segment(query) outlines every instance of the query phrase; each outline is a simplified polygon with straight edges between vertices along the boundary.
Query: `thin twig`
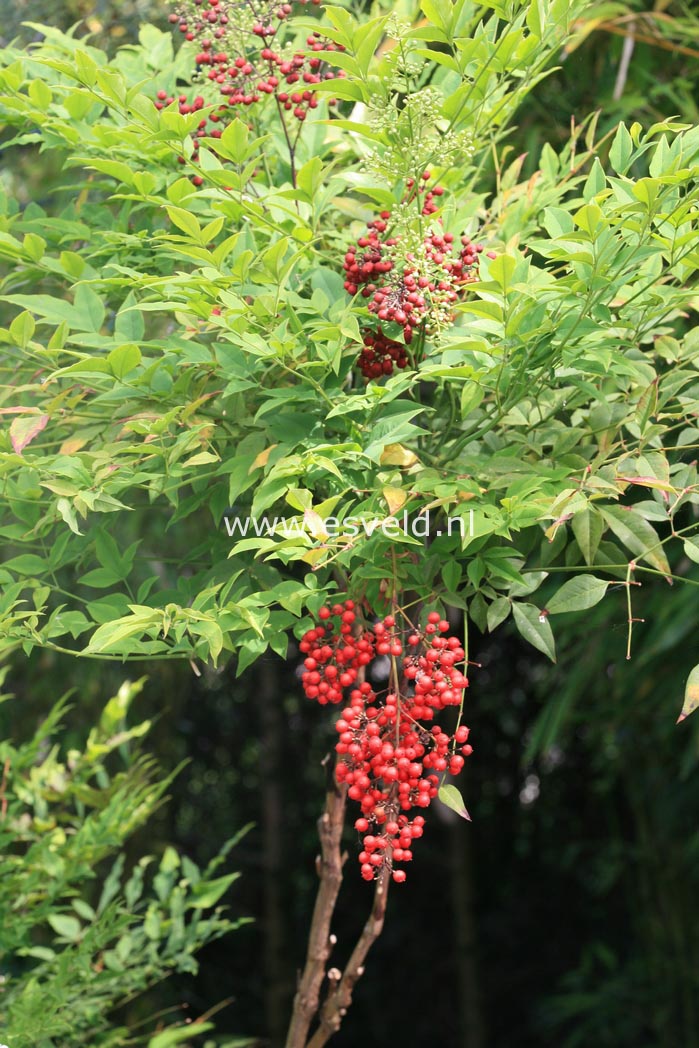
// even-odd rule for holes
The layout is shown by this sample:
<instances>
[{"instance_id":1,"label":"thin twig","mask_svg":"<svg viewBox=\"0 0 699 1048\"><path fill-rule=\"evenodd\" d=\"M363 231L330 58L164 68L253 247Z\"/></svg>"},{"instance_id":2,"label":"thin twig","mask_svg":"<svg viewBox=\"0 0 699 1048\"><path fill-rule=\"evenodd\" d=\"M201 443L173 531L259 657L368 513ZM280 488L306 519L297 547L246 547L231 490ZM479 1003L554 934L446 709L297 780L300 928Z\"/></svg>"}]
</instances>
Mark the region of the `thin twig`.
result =
<instances>
[{"instance_id":1,"label":"thin twig","mask_svg":"<svg viewBox=\"0 0 699 1048\"><path fill-rule=\"evenodd\" d=\"M288 150L290 165L290 177L293 188L296 189L297 185L295 155L296 145L298 141L298 134L295 142L292 141L286 122L281 104L276 98L278 112L281 125ZM297 207L298 210L298 201L296 201Z\"/></svg>"},{"instance_id":2,"label":"thin twig","mask_svg":"<svg viewBox=\"0 0 699 1048\"><path fill-rule=\"evenodd\" d=\"M626 659L631 660L631 652L633 625L636 622L644 622L645 620L641 618L633 617L632 610L631 585L640 585L631 578L636 569L636 565L634 561L630 561L627 568L626 583L627 607L628 621Z\"/></svg>"}]
</instances>

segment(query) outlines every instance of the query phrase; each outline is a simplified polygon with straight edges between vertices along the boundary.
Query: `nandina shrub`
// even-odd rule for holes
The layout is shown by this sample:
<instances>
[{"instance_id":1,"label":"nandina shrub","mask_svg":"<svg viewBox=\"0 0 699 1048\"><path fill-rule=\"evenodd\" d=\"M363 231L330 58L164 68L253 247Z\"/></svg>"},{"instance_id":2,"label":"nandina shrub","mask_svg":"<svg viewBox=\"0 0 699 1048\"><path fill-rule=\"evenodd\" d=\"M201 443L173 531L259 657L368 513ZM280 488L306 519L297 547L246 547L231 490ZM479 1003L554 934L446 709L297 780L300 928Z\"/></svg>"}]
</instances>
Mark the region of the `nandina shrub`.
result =
<instances>
[{"instance_id":1,"label":"nandina shrub","mask_svg":"<svg viewBox=\"0 0 699 1048\"><path fill-rule=\"evenodd\" d=\"M239 673L270 648L283 657L292 633L308 646L307 695L340 706L337 761L321 822L321 887L287 1043L321 1045L338 1029L385 913L388 886L423 828L421 810L437 796L465 815L464 801L448 778L461 770L467 729L451 711L478 699L478 675L465 693L469 623L492 631L508 619L537 650L555 658L554 617L587 610L614 588L626 596L627 655L631 649L638 586L649 573L680 581L699 557L695 536L697 412L693 284L697 266L699 130L667 120L645 130L636 124L598 142L594 117L576 125L560 151L544 146L534 175L523 180L505 141L524 99L561 51L585 5L574 0L513 0L505 5L424 0L411 21L379 14L359 19L342 7L218 3L173 9L173 39L148 27L110 61L97 47L50 29L27 53L11 46L2 53L0 106L12 149L49 151L65 175L50 214L37 202L2 197L3 353L17 380L3 393L2 652L7 656L43 648L108 659L180 658L184 668L235 658ZM373 888L372 917L342 969L330 966L332 917L341 879L346 798L361 805L351 843ZM371 676L382 658L392 667L383 692ZM692 678L685 711L696 702Z\"/></svg>"}]
</instances>

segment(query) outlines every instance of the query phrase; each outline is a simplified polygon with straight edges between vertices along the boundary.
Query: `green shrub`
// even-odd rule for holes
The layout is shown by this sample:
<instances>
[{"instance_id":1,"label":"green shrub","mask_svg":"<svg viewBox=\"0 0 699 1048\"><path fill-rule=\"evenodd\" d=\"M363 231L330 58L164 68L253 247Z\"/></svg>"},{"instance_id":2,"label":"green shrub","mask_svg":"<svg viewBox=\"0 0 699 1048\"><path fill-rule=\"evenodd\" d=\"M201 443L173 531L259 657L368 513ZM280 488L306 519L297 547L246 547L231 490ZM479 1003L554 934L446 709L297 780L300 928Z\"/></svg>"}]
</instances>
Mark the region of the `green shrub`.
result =
<instances>
[{"instance_id":1,"label":"green shrub","mask_svg":"<svg viewBox=\"0 0 699 1048\"><path fill-rule=\"evenodd\" d=\"M127 729L125 719L130 703L141 686L125 683L106 706L98 726L91 730L82 748L65 750L61 740L66 701L59 702L27 743L0 742L0 1035L13 1048L77 1048L145 1043L153 1029L130 1030L111 1020L115 1009L173 972L196 973L195 951L243 923L229 919L218 902L238 875L218 870L237 838L230 841L204 871L169 846L158 860L146 855L125 870L124 845L162 803L171 778L160 779L153 761L133 748L148 729L148 722ZM151 1048L163 1048L212 1029L208 1022L184 1028L173 1028L149 1040Z\"/></svg>"}]
</instances>

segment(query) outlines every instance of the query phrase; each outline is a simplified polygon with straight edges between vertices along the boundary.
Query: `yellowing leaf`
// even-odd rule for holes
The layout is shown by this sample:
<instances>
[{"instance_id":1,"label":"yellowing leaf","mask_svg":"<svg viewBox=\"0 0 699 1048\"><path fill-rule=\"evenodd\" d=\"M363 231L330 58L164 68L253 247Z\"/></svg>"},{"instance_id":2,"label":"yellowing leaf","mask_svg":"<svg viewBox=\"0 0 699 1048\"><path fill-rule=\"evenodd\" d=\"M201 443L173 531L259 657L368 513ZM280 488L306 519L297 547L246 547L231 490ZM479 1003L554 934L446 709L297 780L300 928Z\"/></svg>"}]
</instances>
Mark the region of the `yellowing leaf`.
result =
<instances>
[{"instance_id":1,"label":"yellowing leaf","mask_svg":"<svg viewBox=\"0 0 699 1048\"><path fill-rule=\"evenodd\" d=\"M187 468L195 466L208 464L220 461L217 455L210 452L203 451L194 455L182 464L183 468Z\"/></svg>"},{"instance_id":2,"label":"yellowing leaf","mask_svg":"<svg viewBox=\"0 0 699 1048\"><path fill-rule=\"evenodd\" d=\"M390 515L394 515L405 503L407 498L407 494L403 489L392 486L387 486L382 489L382 493L388 507Z\"/></svg>"},{"instance_id":3,"label":"yellowing leaf","mask_svg":"<svg viewBox=\"0 0 699 1048\"><path fill-rule=\"evenodd\" d=\"M677 721L679 723L691 714L699 705L699 665L694 667L690 673L686 683L684 701L682 709Z\"/></svg>"},{"instance_id":4,"label":"yellowing leaf","mask_svg":"<svg viewBox=\"0 0 699 1048\"><path fill-rule=\"evenodd\" d=\"M15 418L12 422L10 428L10 437L12 446L14 451L19 454L46 426L49 419L49 415L43 414L38 416L32 416L28 418Z\"/></svg>"},{"instance_id":5,"label":"yellowing leaf","mask_svg":"<svg viewBox=\"0 0 699 1048\"><path fill-rule=\"evenodd\" d=\"M85 438L69 438L62 443L60 449L60 454L70 455L80 450L87 443Z\"/></svg>"},{"instance_id":6,"label":"yellowing leaf","mask_svg":"<svg viewBox=\"0 0 699 1048\"><path fill-rule=\"evenodd\" d=\"M304 522L313 538L325 542L329 536L326 530L323 518L315 510L306 510L304 513Z\"/></svg>"},{"instance_id":7,"label":"yellowing leaf","mask_svg":"<svg viewBox=\"0 0 699 1048\"><path fill-rule=\"evenodd\" d=\"M651 488L670 493L675 491L672 485L663 482L652 476L624 476L617 474L616 480L628 484L633 484Z\"/></svg>"},{"instance_id":8,"label":"yellowing leaf","mask_svg":"<svg viewBox=\"0 0 699 1048\"><path fill-rule=\"evenodd\" d=\"M315 570L315 567L325 560L327 554L327 550L323 548L316 548L307 551L301 558L302 561L311 565Z\"/></svg>"},{"instance_id":9,"label":"yellowing leaf","mask_svg":"<svg viewBox=\"0 0 699 1048\"><path fill-rule=\"evenodd\" d=\"M468 821L472 820L466 808L460 792L457 787L447 784L440 787L438 793L438 798L444 805L457 813L462 818Z\"/></svg>"},{"instance_id":10,"label":"yellowing leaf","mask_svg":"<svg viewBox=\"0 0 699 1048\"><path fill-rule=\"evenodd\" d=\"M277 444L272 444L257 455L251 466L249 471L250 473L254 470L265 466L273 449L277 447Z\"/></svg>"},{"instance_id":11,"label":"yellowing leaf","mask_svg":"<svg viewBox=\"0 0 699 1048\"><path fill-rule=\"evenodd\" d=\"M389 444L384 447L380 457L380 465L395 465L403 468L407 468L417 463L417 457L412 451L400 444Z\"/></svg>"}]
</instances>

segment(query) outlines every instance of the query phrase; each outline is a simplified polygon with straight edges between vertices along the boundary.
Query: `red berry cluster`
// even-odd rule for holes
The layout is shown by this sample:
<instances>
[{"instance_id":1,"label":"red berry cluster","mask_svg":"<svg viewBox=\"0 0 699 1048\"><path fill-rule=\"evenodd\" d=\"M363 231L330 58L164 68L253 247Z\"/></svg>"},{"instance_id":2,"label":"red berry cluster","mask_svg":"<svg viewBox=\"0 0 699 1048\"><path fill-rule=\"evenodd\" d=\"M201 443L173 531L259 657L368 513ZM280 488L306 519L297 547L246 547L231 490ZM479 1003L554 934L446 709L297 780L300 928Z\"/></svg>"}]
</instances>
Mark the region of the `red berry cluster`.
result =
<instances>
[{"instance_id":1,"label":"red berry cluster","mask_svg":"<svg viewBox=\"0 0 699 1048\"><path fill-rule=\"evenodd\" d=\"M343 75L342 71L334 71L316 54L308 55L300 51L287 56L265 45L257 55L239 56L231 60L227 52L204 49L195 57L199 72L207 67L206 78L216 85L229 106L252 105L268 95L273 95L284 110L291 111L297 119L304 120L309 109L315 109L319 103L312 86ZM311 52L343 50L341 46L323 38L320 33L314 32L305 40Z\"/></svg>"},{"instance_id":2,"label":"red berry cluster","mask_svg":"<svg viewBox=\"0 0 699 1048\"><path fill-rule=\"evenodd\" d=\"M187 41L195 41L199 49L195 57L194 80L209 81L224 100L211 114L201 121L193 136L195 143L192 159L196 161L198 152L196 140L205 137L220 138L231 107L252 105L269 95L273 95L281 111L290 112L299 121L304 121L309 110L317 108L318 101L314 86L323 81L345 76L343 70L332 70L320 52L345 50L315 31L306 40L310 53L276 51L270 46L281 25L293 12L292 3L265 0L183 0L178 10L169 16L170 23L176 25ZM176 101L181 114L196 112L208 103L199 94L191 103L184 94L176 99L161 89L157 95L156 108L162 109ZM300 4L317 3L321 0L294 0ZM192 180L199 186L204 179L196 174ZM217 126L212 129L207 126L209 122Z\"/></svg>"},{"instance_id":3,"label":"red berry cluster","mask_svg":"<svg viewBox=\"0 0 699 1048\"><path fill-rule=\"evenodd\" d=\"M457 637L445 637L450 625L435 612L429 613L424 630L400 630L392 614L370 626L359 626L353 601L319 609L319 623L305 634L299 647L306 656L302 681L307 696L324 704L345 701L344 689L350 689L348 702L335 725L339 736L336 748L340 758L336 771L337 781L347 785L349 798L360 804L362 814L354 823L363 840L359 856L362 878L372 881L383 868L391 869L394 881L404 882L406 871L395 867L412 859L412 842L423 835L424 819L421 814L410 815L414 809L426 809L439 791L439 774L458 775L472 749L467 743L469 728L460 725L452 735L433 722L436 713L450 706L460 706L468 680L458 668L466 656ZM368 682L358 679L360 668L368 665L376 655L391 657L390 690L380 698Z\"/></svg>"},{"instance_id":4,"label":"red berry cluster","mask_svg":"<svg viewBox=\"0 0 699 1048\"><path fill-rule=\"evenodd\" d=\"M392 374L395 367L402 370L408 366L408 360L406 346L386 336L380 326L375 333L369 330L363 333L364 348L358 357L357 364L365 378L370 379Z\"/></svg>"},{"instance_id":5,"label":"red berry cluster","mask_svg":"<svg viewBox=\"0 0 699 1048\"><path fill-rule=\"evenodd\" d=\"M277 31L278 24L286 20L292 13L293 7L289 2L278 3L255 0L189 0L179 5L179 10L169 15L170 24L176 25L187 41L191 41L204 34L209 34L217 41L227 39L234 33L243 29L263 40L273 37ZM304 6L309 0L296 0ZM319 4L321 0L310 0L315 5Z\"/></svg>"},{"instance_id":6,"label":"red berry cluster","mask_svg":"<svg viewBox=\"0 0 699 1048\"><path fill-rule=\"evenodd\" d=\"M420 211L423 216L428 216L435 213L438 209L438 205L435 200L443 195L444 191L443 187L438 185L428 188L427 185L431 178L431 173L428 171L424 171L417 183L412 178L408 178L406 182L406 192L404 198L404 202L412 203L416 200L420 200L420 195L424 193L424 197L420 202L421 206Z\"/></svg>"},{"instance_id":7,"label":"red berry cluster","mask_svg":"<svg viewBox=\"0 0 699 1048\"><path fill-rule=\"evenodd\" d=\"M345 290L353 296L363 284L362 297L369 297L372 292L376 290L376 280L380 281L394 269L393 260L384 257L384 249L397 243L396 237L382 241L380 235L387 230L387 221L390 217L390 211L383 211L378 218L368 224L368 232L357 240L357 245L349 248L345 255L343 266L346 276L344 284Z\"/></svg>"},{"instance_id":8,"label":"red berry cluster","mask_svg":"<svg viewBox=\"0 0 699 1048\"><path fill-rule=\"evenodd\" d=\"M301 677L306 696L317 701L321 704L338 703L343 699L343 689L352 686L356 681L359 668L369 665L375 654L371 635L354 638L354 625L357 618L354 601L348 600L331 608L322 607L319 613L320 624L306 633L300 643L300 650L307 656L304 663L305 671ZM323 625L333 617L339 619L339 629L333 624Z\"/></svg>"},{"instance_id":9,"label":"red berry cluster","mask_svg":"<svg viewBox=\"0 0 699 1048\"><path fill-rule=\"evenodd\" d=\"M450 309L463 293L466 285L476 279L475 265L483 246L472 242L468 236L462 236L458 244L453 234L441 231L441 222L427 228L420 249L399 255L401 236L391 230L392 212L382 211L378 218L369 223L367 232L347 252L344 259L345 288L351 296L358 292L368 300L368 310L384 324L393 323L401 329L404 342L409 344L420 325L427 331L432 321L438 325L454 318ZM422 217L432 216L438 208L437 199L443 195L443 186L427 187L432 173L425 171L418 183L409 178L403 206L417 201ZM366 377L392 373L392 368L387 367ZM362 362L363 353L358 364L366 376Z\"/></svg>"}]
</instances>

